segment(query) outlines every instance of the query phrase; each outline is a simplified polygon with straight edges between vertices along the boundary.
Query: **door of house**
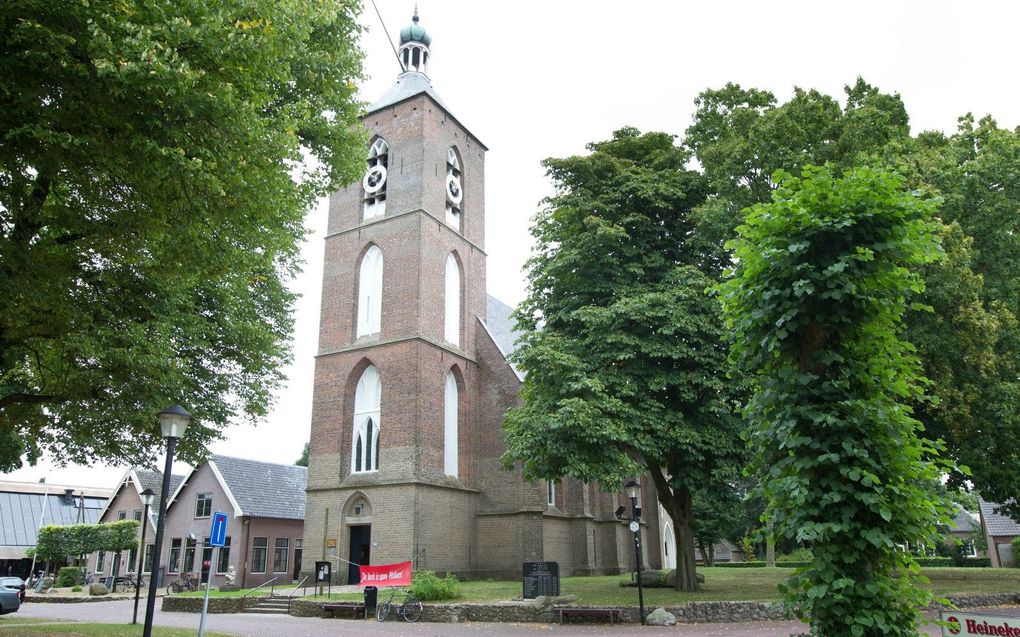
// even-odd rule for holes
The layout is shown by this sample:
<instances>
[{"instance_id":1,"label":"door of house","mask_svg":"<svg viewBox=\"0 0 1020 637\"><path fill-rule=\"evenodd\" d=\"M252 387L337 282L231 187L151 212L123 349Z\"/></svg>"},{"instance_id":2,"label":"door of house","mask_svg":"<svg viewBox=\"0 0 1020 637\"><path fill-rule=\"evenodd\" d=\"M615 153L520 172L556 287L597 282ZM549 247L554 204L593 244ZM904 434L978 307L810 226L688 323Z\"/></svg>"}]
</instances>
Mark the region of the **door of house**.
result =
<instances>
[{"instance_id":1,"label":"door of house","mask_svg":"<svg viewBox=\"0 0 1020 637\"><path fill-rule=\"evenodd\" d=\"M299 578L301 570L301 566L302 550L300 543L294 550L294 557L293 561L294 565L293 574L293 580L297 581ZM295 542L301 542L299 540Z\"/></svg>"},{"instance_id":2,"label":"door of house","mask_svg":"<svg viewBox=\"0 0 1020 637\"><path fill-rule=\"evenodd\" d=\"M348 584L358 584L360 581L360 570L358 564L370 564L370 547L371 525L350 526L349 559Z\"/></svg>"}]
</instances>

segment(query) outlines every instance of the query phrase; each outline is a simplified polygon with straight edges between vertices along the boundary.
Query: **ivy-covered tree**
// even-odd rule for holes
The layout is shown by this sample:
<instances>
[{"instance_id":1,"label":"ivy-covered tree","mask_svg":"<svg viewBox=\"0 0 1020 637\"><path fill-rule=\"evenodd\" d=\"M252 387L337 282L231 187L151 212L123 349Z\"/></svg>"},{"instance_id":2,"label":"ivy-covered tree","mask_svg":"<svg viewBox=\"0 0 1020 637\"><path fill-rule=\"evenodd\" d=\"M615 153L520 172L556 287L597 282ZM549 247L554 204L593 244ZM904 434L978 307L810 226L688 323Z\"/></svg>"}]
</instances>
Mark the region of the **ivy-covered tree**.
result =
<instances>
[{"instance_id":1,"label":"ivy-covered tree","mask_svg":"<svg viewBox=\"0 0 1020 637\"><path fill-rule=\"evenodd\" d=\"M143 462L162 445L154 414L171 403L185 404L196 417L179 451L195 463L223 424L264 416L289 354L293 295L285 286L297 269L304 214L317 198L357 176L364 143L354 81L361 73L356 3L340 1L212 0L85 2L24 0L0 6L0 472L13 469L47 451L61 460Z\"/></svg>"},{"instance_id":2,"label":"ivy-covered tree","mask_svg":"<svg viewBox=\"0 0 1020 637\"><path fill-rule=\"evenodd\" d=\"M557 189L531 227L537 246L527 266L530 291L515 316L524 335L513 359L527 374L522 391L523 405L509 411L504 424L507 436L506 466L521 462L526 478L547 479L569 476L616 491L626 476L648 474L661 503L674 523L677 551L677 588L696 590L693 494L698 487L735 481L743 465L745 448L739 437L738 385L726 377L726 357L718 301L705 291L716 281L700 267L720 261L713 246L692 241L697 225L690 211L706 199L706 181L686 166L690 156L669 135L626 128L615 132L611 140L588 144L589 155L547 160L544 164Z\"/></svg>"},{"instance_id":3,"label":"ivy-covered tree","mask_svg":"<svg viewBox=\"0 0 1020 637\"><path fill-rule=\"evenodd\" d=\"M941 469L927 459L938 455L933 445L919 436L921 424L911 416L910 403L920 399L922 378L913 347L900 338L909 299L924 290L918 268L938 258L937 226L930 221L937 204L907 191L904 178L879 170L856 167L837 179L829 168L804 166L801 179L782 174L771 203L753 205L733 244L737 264L732 278L719 288L727 324L733 335L732 357L738 368L754 375L756 391L745 412L751 426L751 442L758 451L769 511L776 535L812 547L812 564L796 571L783 587L790 605L811 624L812 635L916 636L920 612L931 596L915 583L919 572L911 556L899 546L921 543L931 546L938 542L936 523L946 512L931 499L930 485Z\"/></svg>"}]
</instances>

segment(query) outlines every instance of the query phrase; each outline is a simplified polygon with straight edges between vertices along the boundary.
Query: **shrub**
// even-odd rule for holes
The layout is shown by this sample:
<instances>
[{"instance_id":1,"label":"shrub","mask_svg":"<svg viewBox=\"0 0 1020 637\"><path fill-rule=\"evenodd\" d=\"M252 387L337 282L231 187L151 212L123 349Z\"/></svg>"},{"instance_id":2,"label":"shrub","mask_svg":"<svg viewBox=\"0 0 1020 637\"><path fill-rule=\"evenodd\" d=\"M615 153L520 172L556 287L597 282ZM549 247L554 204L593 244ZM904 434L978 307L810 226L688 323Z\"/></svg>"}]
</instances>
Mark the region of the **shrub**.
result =
<instances>
[{"instance_id":1,"label":"shrub","mask_svg":"<svg viewBox=\"0 0 1020 637\"><path fill-rule=\"evenodd\" d=\"M455 576L449 573L443 578L438 577L433 571L419 571L413 575L411 592L422 601L430 601L450 599L454 599L460 596L459 581Z\"/></svg>"},{"instance_id":2,"label":"shrub","mask_svg":"<svg viewBox=\"0 0 1020 637\"><path fill-rule=\"evenodd\" d=\"M715 567L734 568L762 568L766 567L766 562L762 560L751 560L753 561L735 562L716 562ZM795 568L809 565L812 562L806 561L787 561L780 564L777 560L777 565L786 568Z\"/></svg>"},{"instance_id":3,"label":"shrub","mask_svg":"<svg viewBox=\"0 0 1020 637\"><path fill-rule=\"evenodd\" d=\"M947 567L952 566L952 559L948 557L916 557L915 562L922 567Z\"/></svg>"},{"instance_id":4,"label":"shrub","mask_svg":"<svg viewBox=\"0 0 1020 637\"><path fill-rule=\"evenodd\" d=\"M1020 567L1020 535L1012 540L1011 544L1014 557L1014 567Z\"/></svg>"},{"instance_id":5,"label":"shrub","mask_svg":"<svg viewBox=\"0 0 1020 637\"><path fill-rule=\"evenodd\" d=\"M83 589L81 585L75 585L71 587L71 591L74 592L81 592Z\"/></svg>"},{"instance_id":6,"label":"shrub","mask_svg":"<svg viewBox=\"0 0 1020 637\"><path fill-rule=\"evenodd\" d=\"M59 568L57 579L57 587L67 587L76 585L81 580L81 571L80 567L68 566Z\"/></svg>"},{"instance_id":7,"label":"shrub","mask_svg":"<svg viewBox=\"0 0 1020 637\"><path fill-rule=\"evenodd\" d=\"M965 567L991 567L991 559L988 557L979 558L971 557L966 557L961 560L960 566Z\"/></svg>"},{"instance_id":8,"label":"shrub","mask_svg":"<svg viewBox=\"0 0 1020 637\"><path fill-rule=\"evenodd\" d=\"M797 548L797 549L788 554L781 554L775 558L777 563L786 565L795 562L808 562L812 561L813 557L811 550L807 548Z\"/></svg>"}]
</instances>

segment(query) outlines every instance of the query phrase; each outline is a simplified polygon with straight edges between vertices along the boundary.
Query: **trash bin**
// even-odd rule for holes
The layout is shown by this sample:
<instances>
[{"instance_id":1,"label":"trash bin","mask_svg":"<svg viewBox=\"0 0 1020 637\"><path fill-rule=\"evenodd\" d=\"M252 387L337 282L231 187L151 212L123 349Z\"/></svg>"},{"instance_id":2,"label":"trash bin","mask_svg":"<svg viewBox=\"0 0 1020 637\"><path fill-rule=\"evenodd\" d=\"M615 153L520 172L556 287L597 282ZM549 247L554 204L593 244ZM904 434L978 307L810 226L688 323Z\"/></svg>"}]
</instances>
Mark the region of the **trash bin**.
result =
<instances>
[{"instance_id":1,"label":"trash bin","mask_svg":"<svg viewBox=\"0 0 1020 637\"><path fill-rule=\"evenodd\" d=\"M375 613L376 609L378 594L378 588L375 586L366 586L364 590L364 602L366 617L367 617Z\"/></svg>"}]
</instances>

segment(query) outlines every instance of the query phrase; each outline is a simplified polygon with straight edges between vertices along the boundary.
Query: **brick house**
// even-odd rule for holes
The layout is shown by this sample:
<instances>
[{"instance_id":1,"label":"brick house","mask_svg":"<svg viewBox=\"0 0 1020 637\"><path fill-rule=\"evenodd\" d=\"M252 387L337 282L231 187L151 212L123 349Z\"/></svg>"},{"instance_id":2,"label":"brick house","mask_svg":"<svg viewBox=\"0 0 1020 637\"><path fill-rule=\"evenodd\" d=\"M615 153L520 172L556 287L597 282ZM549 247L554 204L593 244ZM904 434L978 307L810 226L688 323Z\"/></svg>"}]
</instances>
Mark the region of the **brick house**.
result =
<instances>
[{"instance_id":1,"label":"brick house","mask_svg":"<svg viewBox=\"0 0 1020 637\"><path fill-rule=\"evenodd\" d=\"M405 72L362 119L371 134L364 178L331 196L325 250L319 344L315 372L305 524L308 572L316 560L332 560L334 577L341 583L357 581L357 564L378 564L414 559L416 568L455 572L469 577L520 577L522 561L556 560L562 575L621 572L633 568L633 537L613 513L625 498L570 479L536 485L499 467L504 447L503 414L518 401L522 378L506 359L515 346L509 307L485 292L484 144L453 115L427 78L431 39L416 17L400 34L400 55ZM654 491L648 479L643 494L645 546L663 547ZM662 553L653 549L644 556L650 567L661 566Z\"/></svg>"},{"instance_id":2,"label":"brick house","mask_svg":"<svg viewBox=\"0 0 1020 637\"><path fill-rule=\"evenodd\" d=\"M986 539L988 556L993 567L1009 567L1017 565L1017 556L1014 555L1011 543L1016 537L1020 537L1020 523L1007 515L998 513L994 510L1001 505L983 500L979 498L979 502L982 533Z\"/></svg>"},{"instance_id":3,"label":"brick house","mask_svg":"<svg viewBox=\"0 0 1020 637\"><path fill-rule=\"evenodd\" d=\"M107 523L125 519L132 519L142 522L144 507L140 495L145 489L149 489L155 494L149 513L148 526L145 530L146 543L143 572L148 572L151 566L163 473L159 471L136 467L127 470L118 483L96 522ZM115 553L100 552L91 554L87 561L88 568L91 572L103 575L123 575L137 572L137 550ZM171 475L170 485L172 493L182 482L185 477L178 475ZM139 542L143 530L139 524Z\"/></svg>"},{"instance_id":4,"label":"brick house","mask_svg":"<svg viewBox=\"0 0 1020 637\"><path fill-rule=\"evenodd\" d=\"M301 567L306 471L304 467L269 463L218 455L214 455L190 472L172 494L168 506L161 559L167 581L190 572L206 581L211 571L213 587L222 585L229 568L233 565L236 575L235 583L243 587L254 587L274 579L279 583L289 583L296 579ZM214 551L208 544L213 512L224 511L228 516L225 547Z\"/></svg>"}]
</instances>

